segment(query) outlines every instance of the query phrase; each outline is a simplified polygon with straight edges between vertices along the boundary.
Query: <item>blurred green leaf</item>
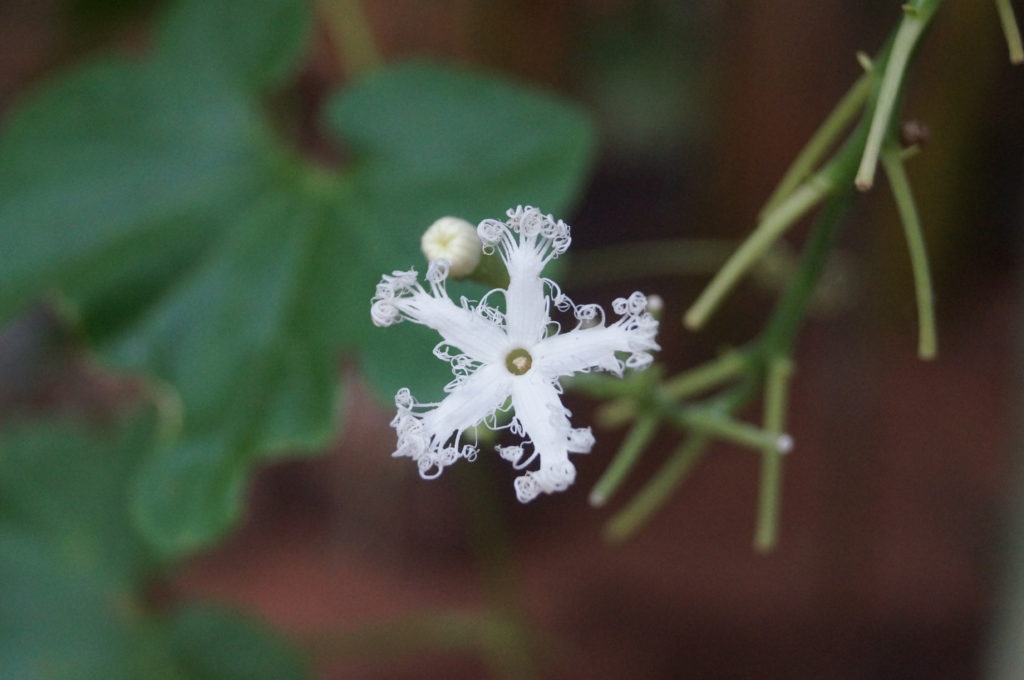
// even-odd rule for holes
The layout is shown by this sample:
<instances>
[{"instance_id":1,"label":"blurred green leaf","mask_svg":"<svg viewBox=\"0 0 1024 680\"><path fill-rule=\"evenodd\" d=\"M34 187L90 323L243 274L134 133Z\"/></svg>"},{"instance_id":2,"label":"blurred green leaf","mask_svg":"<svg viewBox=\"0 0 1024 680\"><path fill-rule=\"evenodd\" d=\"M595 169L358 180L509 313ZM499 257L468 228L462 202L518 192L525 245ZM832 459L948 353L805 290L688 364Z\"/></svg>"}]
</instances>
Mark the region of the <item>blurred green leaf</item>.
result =
<instances>
[{"instance_id":1,"label":"blurred green leaf","mask_svg":"<svg viewBox=\"0 0 1024 680\"><path fill-rule=\"evenodd\" d=\"M141 603L135 589L143 573L154 565L128 523L126 483L138 459L149 447L149 429L142 422L109 438L96 437L66 423L50 423L39 425L22 425L0 432L0 677L31 680L46 678L136 678L150 645L151 628L140 622Z\"/></svg>"},{"instance_id":2,"label":"blurred green leaf","mask_svg":"<svg viewBox=\"0 0 1024 680\"><path fill-rule=\"evenodd\" d=\"M307 47L312 23L310 3L300 0L186 0L174 5L162 27L157 60L165 62L167 67L185 74L222 72L228 79L252 90L265 89L279 84L292 73Z\"/></svg>"},{"instance_id":3,"label":"blurred green leaf","mask_svg":"<svg viewBox=\"0 0 1024 680\"><path fill-rule=\"evenodd\" d=\"M134 507L141 526L165 555L192 550L216 537L239 516L247 470L258 460L322 445L335 430L339 357L344 349L358 349L372 384L387 398L405 384L425 399L437 394L450 376L446 366L429 355L436 340L406 326L380 331L369 323L369 300L382 273L424 264L418 246L421 230L445 213L475 221L527 202L560 213L578 191L590 157L591 133L583 115L550 97L488 77L425 64L398 66L371 74L332 98L326 124L353 158L342 172L329 172L300 158L274 133L260 102L297 64L309 31L308 5L300 0L188 0L171 12L154 53L143 63L109 60L93 63L45 88L15 111L0 140L0 318L8 319L44 292L56 290L110 364L151 374L177 391L183 406L182 432L159 449L137 479Z\"/></svg>"},{"instance_id":4,"label":"blurred green leaf","mask_svg":"<svg viewBox=\"0 0 1024 680\"><path fill-rule=\"evenodd\" d=\"M68 422L48 421L16 425L0 431L0 677L22 680L77 680L99 678L106 680L221 680L306 677L302 664L280 641L254 624L216 610L192 606L169 617L151 612L144 590L161 565L129 521L127 488L133 472L153 445L153 419L137 418L111 432ZM230 657L245 652L244 660Z\"/></svg>"},{"instance_id":5,"label":"blurred green leaf","mask_svg":"<svg viewBox=\"0 0 1024 680\"><path fill-rule=\"evenodd\" d=\"M300 657L261 625L225 610L207 605L193 605L184 608L172 617L169 627L172 648L177 662L189 680L297 680L308 677L308 669Z\"/></svg>"}]
</instances>

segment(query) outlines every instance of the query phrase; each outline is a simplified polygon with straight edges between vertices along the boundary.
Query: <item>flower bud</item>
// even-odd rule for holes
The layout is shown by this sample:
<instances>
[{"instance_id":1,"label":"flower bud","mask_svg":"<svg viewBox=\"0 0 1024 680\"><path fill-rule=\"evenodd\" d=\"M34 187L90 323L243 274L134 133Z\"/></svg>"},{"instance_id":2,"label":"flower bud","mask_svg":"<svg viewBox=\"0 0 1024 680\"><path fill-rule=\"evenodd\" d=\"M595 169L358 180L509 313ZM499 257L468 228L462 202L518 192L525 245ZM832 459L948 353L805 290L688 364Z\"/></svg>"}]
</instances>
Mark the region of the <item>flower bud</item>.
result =
<instances>
[{"instance_id":1,"label":"flower bud","mask_svg":"<svg viewBox=\"0 0 1024 680\"><path fill-rule=\"evenodd\" d=\"M447 260L450 265L449 274L454 277L463 277L473 272L481 260L482 244L473 225L459 218L451 217L442 217L433 223L424 233L421 239L421 248L428 261Z\"/></svg>"}]
</instances>

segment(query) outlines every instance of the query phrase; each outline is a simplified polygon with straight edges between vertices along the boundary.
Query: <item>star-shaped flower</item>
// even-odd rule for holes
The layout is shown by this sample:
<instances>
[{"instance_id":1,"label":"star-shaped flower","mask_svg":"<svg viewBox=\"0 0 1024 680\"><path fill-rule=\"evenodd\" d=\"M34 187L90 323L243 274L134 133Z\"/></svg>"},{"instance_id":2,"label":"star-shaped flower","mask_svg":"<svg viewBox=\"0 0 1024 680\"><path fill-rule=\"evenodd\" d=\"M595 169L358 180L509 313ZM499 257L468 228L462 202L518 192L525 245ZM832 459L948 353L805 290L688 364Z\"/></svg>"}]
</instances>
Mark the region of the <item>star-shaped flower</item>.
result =
<instances>
[{"instance_id":1,"label":"star-shaped flower","mask_svg":"<svg viewBox=\"0 0 1024 680\"><path fill-rule=\"evenodd\" d=\"M385 327L407 319L437 330L443 340L433 349L436 357L451 363L455 379L444 388L448 396L438 403L418 403L405 387L395 395L397 413L392 422L399 440L393 455L413 458L423 478L434 478L459 458L475 459L477 446L463 441L465 431L482 423L499 430L496 413L512 408L515 414L507 428L526 440L520 445L495 448L520 471L539 459L539 467L515 479L516 496L524 504L540 494L564 490L575 480L575 469L567 454L589 452L595 440L589 428L572 428L568 410L561 404L559 378L596 369L620 375L625 367L641 369L651 364L658 322L647 310L647 300L640 292L613 301L613 311L621 317L609 326L599 304L574 305L552 280L540 276L545 264L566 251L570 244L570 226L529 206L508 211L508 221L485 220L476 228L485 254L499 253L509 273L508 289L493 289L477 303L462 298L458 305L449 298L445 285L451 263L443 259L431 261L426 276L429 292L419 283L414 269L383 276L372 301L371 314L374 324ZM560 312L573 312L576 328L563 334L550 315L552 303ZM494 305L498 297L505 298L502 309Z\"/></svg>"}]
</instances>

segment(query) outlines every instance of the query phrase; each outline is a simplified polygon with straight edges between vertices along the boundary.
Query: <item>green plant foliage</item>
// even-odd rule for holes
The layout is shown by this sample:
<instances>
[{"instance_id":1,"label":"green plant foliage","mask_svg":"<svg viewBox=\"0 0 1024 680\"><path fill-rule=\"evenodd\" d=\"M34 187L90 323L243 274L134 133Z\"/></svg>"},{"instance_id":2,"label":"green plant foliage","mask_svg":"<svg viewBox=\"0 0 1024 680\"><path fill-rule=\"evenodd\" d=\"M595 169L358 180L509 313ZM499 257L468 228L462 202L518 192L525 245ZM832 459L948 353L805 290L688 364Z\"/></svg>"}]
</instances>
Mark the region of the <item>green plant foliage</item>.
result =
<instances>
[{"instance_id":1,"label":"green plant foliage","mask_svg":"<svg viewBox=\"0 0 1024 680\"><path fill-rule=\"evenodd\" d=\"M32 301L54 291L110 365L156 378L179 397L182 427L146 464L135 482L134 511L146 533L166 555L195 549L216 537L238 517L247 472L257 460L320 446L336 431L339 358L352 351L379 394L389 396L402 384L428 399L451 377L428 355L433 343L405 326L381 334L369 324L369 300L381 273L423 265L418 236L436 218L450 213L476 221L523 202L560 212L578 191L590 157L591 135L585 117L561 102L500 80L429 64L398 65L369 74L330 98L324 127L346 154L342 170L318 168L283 141L264 110L266 98L294 72L307 47L311 18L303 0L186 0L169 13L150 55L140 60L103 58L51 83L17 108L0 135L0 318L8 321Z\"/></svg>"},{"instance_id":2,"label":"green plant foliage","mask_svg":"<svg viewBox=\"0 0 1024 680\"><path fill-rule=\"evenodd\" d=\"M142 590L162 565L128 520L128 480L153 443L152 419L138 418L111 433L66 422L24 423L0 431L0 677L24 680L80 680L84 678L178 680L295 679L308 677L293 653L261 627L215 609L192 607L168 615L153 612Z\"/></svg>"},{"instance_id":3,"label":"green plant foliage","mask_svg":"<svg viewBox=\"0 0 1024 680\"><path fill-rule=\"evenodd\" d=\"M174 658L183 672L183 677L192 680L299 680L310 676L297 654L269 633L263 626L220 608L208 605L191 605L181 608L168 622L167 628Z\"/></svg>"}]
</instances>

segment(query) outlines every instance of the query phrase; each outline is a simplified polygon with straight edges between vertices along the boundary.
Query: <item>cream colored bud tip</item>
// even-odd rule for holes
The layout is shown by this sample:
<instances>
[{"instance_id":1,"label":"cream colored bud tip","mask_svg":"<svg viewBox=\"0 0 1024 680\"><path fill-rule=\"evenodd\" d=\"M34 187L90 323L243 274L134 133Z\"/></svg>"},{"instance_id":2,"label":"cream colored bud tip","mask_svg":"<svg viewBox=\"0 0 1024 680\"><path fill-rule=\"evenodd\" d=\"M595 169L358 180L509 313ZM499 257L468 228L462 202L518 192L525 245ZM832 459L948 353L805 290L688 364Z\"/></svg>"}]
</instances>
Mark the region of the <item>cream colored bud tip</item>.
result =
<instances>
[{"instance_id":1,"label":"cream colored bud tip","mask_svg":"<svg viewBox=\"0 0 1024 680\"><path fill-rule=\"evenodd\" d=\"M450 263L449 274L454 277L462 277L471 273L478 266L481 256L482 244L473 225L462 219L454 217L442 217L433 223L424 233L421 239L421 249L428 261L444 259Z\"/></svg>"},{"instance_id":2,"label":"cream colored bud tip","mask_svg":"<svg viewBox=\"0 0 1024 680\"><path fill-rule=\"evenodd\" d=\"M789 453L793 449L794 441L792 437L788 434L780 434L776 441L776 450L781 454Z\"/></svg>"},{"instance_id":3,"label":"cream colored bud tip","mask_svg":"<svg viewBox=\"0 0 1024 680\"><path fill-rule=\"evenodd\" d=\"M660 295L654 294L647 297L647 303L646 308L649 313L656 317L659 317L664 308L664 300Z\"/></svg>"}]
</instances>

